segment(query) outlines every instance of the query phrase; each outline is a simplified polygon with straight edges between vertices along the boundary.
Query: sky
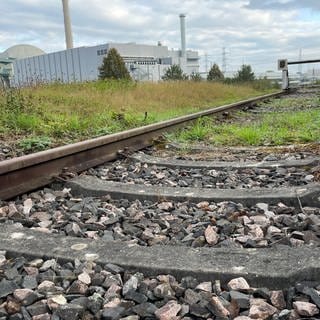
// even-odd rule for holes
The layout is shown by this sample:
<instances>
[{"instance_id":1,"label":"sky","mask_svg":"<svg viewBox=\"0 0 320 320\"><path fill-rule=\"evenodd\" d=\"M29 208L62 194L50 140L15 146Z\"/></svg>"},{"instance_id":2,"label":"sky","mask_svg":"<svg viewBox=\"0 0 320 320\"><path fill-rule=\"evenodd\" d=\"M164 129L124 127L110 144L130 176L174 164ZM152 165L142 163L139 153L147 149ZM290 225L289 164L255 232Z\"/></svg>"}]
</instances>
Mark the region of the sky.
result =
<instances>
[{"instance_id":1,"label":"sky","mask_svg":"<svg viewBox=\"0 0 320 320\"><path fill-rule=\"evenodd\" d=\"M159 41L170 48L180 49L180 28L179 13L186 13L186 43L187 49L198 50L200 57L200 71L208 70L213 63L217 63L221 69L224 55L227 72L238 71L242 64L250 64L256 73L262 73L268 70L277 70L277 59L282 58L292 60L320 58L320 0L158 0L108 0L69 0L74 46L91 46L111 42L155 44ZM0 52L16 44L29 44L37 46L48 53L65 49L65 42L62 7L62 0L11 0L1 2L0 37ZM312 65L303 65L304 71Z\"/></svg>"}]
</instances>

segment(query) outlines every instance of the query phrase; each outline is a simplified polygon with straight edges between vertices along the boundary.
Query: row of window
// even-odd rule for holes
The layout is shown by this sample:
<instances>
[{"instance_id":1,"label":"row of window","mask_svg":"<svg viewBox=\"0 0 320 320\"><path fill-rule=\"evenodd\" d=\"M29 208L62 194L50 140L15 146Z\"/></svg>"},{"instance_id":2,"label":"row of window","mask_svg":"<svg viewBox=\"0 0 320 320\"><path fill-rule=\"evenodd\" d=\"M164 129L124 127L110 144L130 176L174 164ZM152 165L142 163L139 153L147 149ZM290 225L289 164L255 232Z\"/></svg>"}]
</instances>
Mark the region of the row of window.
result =
<instances>
[{"instance_id":1,"label":"row of window","mask_svg":"<svg viewBox=\"0 0 320 320\"><path fill-rule=\"evenodd\" d=\"M154 65L158 62L154 61L133 61L131 62L125 62L128 64L133 64L131 63L142 65Z\"/></svg>"},{"instance_id":2,"label":"row of window","mask_svg":"<svg viewBox=\"0 0 320 320\"><path fill-rule=\"evenodd\" d=\"M143 65L154 65L158 63L159 64L170 64L171 60L170 58L168 61L168 58L163 59L159 58L160 59L155 60L152 58L145 57L147 58L141 57L140 58L134 57L136 58L130 57L123 57L124 61L127 63L131 63ZM99 56L107 54L108 49L99 49L101 50L97 50L97 55Z\"/></svg>"},{"instance_id":3,"label":"row of window","mask_svg":"<svg viewBox=\"0 0 320 320\"><path fill-rule=\"evenodd\" d=\"M97 50L97 55L99 56L107 54L107 51L109 50L105 49L100 49L102 50Z\"/></svg>"}]
</instances>

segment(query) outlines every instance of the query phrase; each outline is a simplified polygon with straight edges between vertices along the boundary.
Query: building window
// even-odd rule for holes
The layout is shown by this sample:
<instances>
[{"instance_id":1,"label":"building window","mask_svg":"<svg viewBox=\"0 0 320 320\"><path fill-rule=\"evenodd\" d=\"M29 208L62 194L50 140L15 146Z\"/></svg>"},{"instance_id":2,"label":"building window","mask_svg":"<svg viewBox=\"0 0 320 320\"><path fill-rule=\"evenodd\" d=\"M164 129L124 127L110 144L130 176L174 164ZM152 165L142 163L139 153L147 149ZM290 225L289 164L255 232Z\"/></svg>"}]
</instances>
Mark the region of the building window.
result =
<instances>
[{"instance_id":1,"label":"building window","mask_svg":"<svg viewBox=\"0 0 320 320\"><path fill-rule=\"evenodd\" d=\"M105 49L100 49L102 50L97 50L97 55L99 56L107 54L107 51L109 50Z\"/></svg>"}]
</instances>

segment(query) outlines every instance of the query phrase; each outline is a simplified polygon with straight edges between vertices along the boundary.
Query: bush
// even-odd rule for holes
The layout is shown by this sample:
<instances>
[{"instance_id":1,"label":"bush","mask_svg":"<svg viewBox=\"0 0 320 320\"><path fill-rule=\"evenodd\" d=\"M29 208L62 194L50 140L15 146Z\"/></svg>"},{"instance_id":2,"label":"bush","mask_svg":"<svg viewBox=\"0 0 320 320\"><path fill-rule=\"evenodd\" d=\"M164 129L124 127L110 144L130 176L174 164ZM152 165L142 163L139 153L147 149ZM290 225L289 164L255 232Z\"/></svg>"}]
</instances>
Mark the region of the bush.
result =
<instances>
[{"instance_id":1,"label":"bush","mask_svg":"<svg viewBox=\"0 0 320 320\"><path fill-rule=\"evenodd\" d=\"M240 82L248 82L253 81L255 80L255 76L250 65L242 65L240 70L237 73L234 79L235 81Z\"/></svg>"},{"instance_id":2,"label":"bush","mask_svg":"<svg viewBox=\"0 0 320 320\"><path fill-rule=\"evenodd\" d=\"M190 76L190 80L193 81L198 82L202 81L202 77L201 77L200 73L196 72L193 72Z\"/></svg>"},{"instance_id":3,"label":"bush","mask_svg":"<svg viewBox=\"0 0 320 320\"><path fill-rule=\"evenodd\" d=\"M125 65L124 61L116 49L112 48L108 51L108 52L107 56L103 58L103 63L99 69L99 79L112 79L121 80L119 79L131 80L131 78L130 74Z\"/></svg>"},{"instance_id":4,"label":"bush","mask_svg":"<svg viewBox=\"0 0 320 320\"><path fill-rule=\"evenodd\" d=\"M219 66L215 63L211 68L207 76L207 80L210 81L220 81L224 79L224 75L223 74L219 68Z\"/></svg>"},{"instance_id":5,"label":"bush","mask_svg":"<svg viewBox=\"0 0 320 320\"><path fill-rule=\"evenodd\" d=\"M163 77L161 78L165 81L176 80L188 80L188 76L187 75L183 73L183 71L179 65L173 64L172 66L167 69Z\"/></svg>"}]
</instances>

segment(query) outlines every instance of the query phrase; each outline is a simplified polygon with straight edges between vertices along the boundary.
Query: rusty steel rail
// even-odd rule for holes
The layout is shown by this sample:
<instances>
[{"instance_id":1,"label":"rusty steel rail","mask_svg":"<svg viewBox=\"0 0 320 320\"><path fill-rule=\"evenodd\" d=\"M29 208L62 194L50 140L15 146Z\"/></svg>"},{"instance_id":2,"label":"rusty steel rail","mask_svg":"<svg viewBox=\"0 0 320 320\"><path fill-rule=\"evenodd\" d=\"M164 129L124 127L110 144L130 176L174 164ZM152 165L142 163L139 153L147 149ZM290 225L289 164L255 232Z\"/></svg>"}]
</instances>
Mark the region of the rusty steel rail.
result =
<instances>
[{"instance_id":1,"label":"rusty steel rail","mask_svg":"<svg viewBox=\"0 0 320 320\"><path fill-rule=\"evenodd\" d=\"M141 149L152 144L153 139L157 138L164 132L170 131L182 126L201 117L236 109L249 104L253 104L257 102L282 95L283 91L265 95L231 104L213 108L208 110L145 126L110 135L100 137L36 153L2 161L0 163L0 200L6 200L18 195L46 185L51 182L63 172L67 170L71 172L79 172L117 158L119 150L127 148L133 151Z\"/></svg>"}]
</instances>

